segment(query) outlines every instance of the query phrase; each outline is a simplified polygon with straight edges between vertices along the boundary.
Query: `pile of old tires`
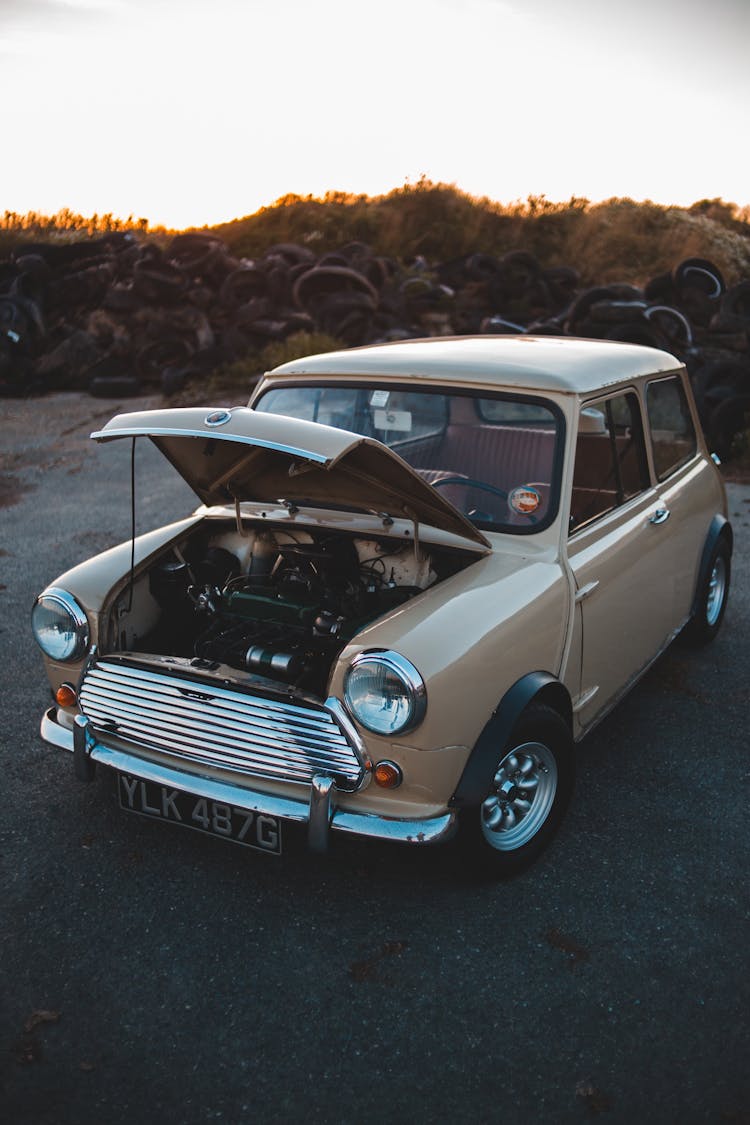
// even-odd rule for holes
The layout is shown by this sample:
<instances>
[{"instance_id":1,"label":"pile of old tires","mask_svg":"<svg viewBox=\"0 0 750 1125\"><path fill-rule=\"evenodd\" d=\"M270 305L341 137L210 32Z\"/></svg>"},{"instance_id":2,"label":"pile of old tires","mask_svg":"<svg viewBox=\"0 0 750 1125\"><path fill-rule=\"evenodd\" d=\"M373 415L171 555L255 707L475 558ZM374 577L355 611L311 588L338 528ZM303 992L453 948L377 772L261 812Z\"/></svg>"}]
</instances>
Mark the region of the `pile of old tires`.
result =
<instances>
[{"instance_id":1,"label":"pile of old tires","mask_svg":"<svg viewBox=\"0 0 750 1125\"><path fill-rule=\"evenodd\" d=\"M690 374L700 417L712 449L725 459L730 456L735 436L750 425L750 279L728 287L718 267L707 259L691 258L679 263L675 269L652 279L641 289L626 285L595 287L581 291L561 313L545 316L527 326L526 331L609 339L641 344L667 350L684 362Z\"/></svg>"},{"instance_id":2,"label":"pile of old tires","mask_svg":"<svg viewBox=\"0 0 750 1125\"><path fill-rule=\"evenodd\" d=\"M379 255L360 242L317 256L308 245L276 244L254 259L236 258L226 243L212 233L183 233L164 243L118 232L85 241L27 244L0 265L0 395L26 395L54 389L84 389L98 396L120 397L157 389L169 394L230 362L260 355L267 345L301 332L324 332L347 346L419 336L485 333L526 333L565 335L629 341L667 349L688 364L701 416L714 448L726 457L750 407L750 279L728 287L719 269L710 261L691 257L639 288L621 283L585 288L576 269L565 265L546 269L533 253L517 249L502 256L479 252L436 264L421 258L405 263Z\"/></svg>"}]
</instances>

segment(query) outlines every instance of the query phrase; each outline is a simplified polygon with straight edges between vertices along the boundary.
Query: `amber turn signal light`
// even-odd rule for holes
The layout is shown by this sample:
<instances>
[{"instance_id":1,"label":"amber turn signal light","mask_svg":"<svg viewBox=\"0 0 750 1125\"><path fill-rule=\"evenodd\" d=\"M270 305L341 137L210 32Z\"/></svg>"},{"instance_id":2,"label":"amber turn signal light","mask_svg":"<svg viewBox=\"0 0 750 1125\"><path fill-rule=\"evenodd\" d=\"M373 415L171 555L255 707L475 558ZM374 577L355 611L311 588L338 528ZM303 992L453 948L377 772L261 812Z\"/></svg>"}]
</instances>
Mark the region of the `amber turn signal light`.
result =
<instances>
[{"instance_id":1,"label":"amber turn signal light","mask_svg":"<svg viewBox=\"0 0 750 1125\"><path fill-rule=\"evenodd\" d=\"M70 683L63 683L57 690L55 694L55 698L58 705L62 707L71 707L76 705L77 701L77 694L75 689Z\"/></svg>"},{"instance_id":2,"label":"amber turn signal light","mask_svg":"<svg viewBox=\"0 0 750 1125\"><path fill-rule=\"evenodd\" d=\"M398 787L402 783L403 777L402 772L398 765L390 761L384 760L377 763L374 769L374 777L377 784L382 787L392 789Z\"/></svg>"}]
</instances>

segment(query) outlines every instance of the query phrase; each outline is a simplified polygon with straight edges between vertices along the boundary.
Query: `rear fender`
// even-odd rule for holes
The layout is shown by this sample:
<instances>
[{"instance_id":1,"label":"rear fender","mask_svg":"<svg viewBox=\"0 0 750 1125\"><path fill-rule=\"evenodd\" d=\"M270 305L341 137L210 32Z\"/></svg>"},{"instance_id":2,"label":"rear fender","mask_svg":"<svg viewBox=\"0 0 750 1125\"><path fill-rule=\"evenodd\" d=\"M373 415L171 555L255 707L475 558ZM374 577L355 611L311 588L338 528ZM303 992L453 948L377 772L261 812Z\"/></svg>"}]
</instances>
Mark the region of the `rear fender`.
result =
<instances>
[{"instance_id":1,"label":"rear fender","mask_svg":"<svg viewBox=\"0 0 750 1125\"><path fill-rule=\"evenodd\" d=\"M712 557L716 546L720 538L724 537L727 541L730 553L731 554L733 546L733 533L731 525L727 519L721 514L716 514L711 523L702 553L695 592L690 615L692 619L699 610L702 594L708 583Z\"/></svg>"}]
</instances>

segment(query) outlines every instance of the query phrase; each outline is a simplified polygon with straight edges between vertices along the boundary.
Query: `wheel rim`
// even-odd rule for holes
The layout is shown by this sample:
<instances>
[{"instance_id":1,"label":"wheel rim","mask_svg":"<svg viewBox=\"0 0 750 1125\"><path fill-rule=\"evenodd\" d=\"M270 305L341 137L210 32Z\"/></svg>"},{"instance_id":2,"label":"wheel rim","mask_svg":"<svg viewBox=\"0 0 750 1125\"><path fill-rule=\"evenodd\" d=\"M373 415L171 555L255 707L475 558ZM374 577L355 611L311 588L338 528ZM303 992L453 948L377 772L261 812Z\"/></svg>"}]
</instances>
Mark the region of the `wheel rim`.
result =
<instances>
[{"instance_id":1,"label":"wheel rim","mask_svg":"<svg viewBox=\"0 0 750 1125\"><path fill-rule=\"evenodd\" d=\"M726 567L725 560L719 556L714 563L709 582L706 610L706 619L709 626L714 626L720 617L726 592Z\"/></svg>"},{"instance_id":2,"label":"wheel rim","mask_svg":"<svg viewBox=\"0 0 750 1125\"><path fill-rule=\"evenodd\" d=\"M552 807L557 789L558 773L556 761L550 749L542 743L530 742L516 747L500 762L493 781L491 791L481 806L480 819L483 836L492 847L500 851L512 851L524 846L536 835L546 820Z\"/></svg>"}]
</instances>

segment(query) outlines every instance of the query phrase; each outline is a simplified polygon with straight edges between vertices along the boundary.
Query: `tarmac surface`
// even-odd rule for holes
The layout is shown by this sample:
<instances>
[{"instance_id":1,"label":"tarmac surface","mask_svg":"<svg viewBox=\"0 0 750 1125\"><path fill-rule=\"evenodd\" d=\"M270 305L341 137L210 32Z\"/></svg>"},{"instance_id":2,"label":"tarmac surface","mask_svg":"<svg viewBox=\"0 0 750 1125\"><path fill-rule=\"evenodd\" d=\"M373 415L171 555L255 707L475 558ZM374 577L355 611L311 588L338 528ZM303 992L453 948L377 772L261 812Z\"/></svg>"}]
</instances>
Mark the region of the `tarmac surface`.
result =
<instances>
[{"instance_id":1,"label":"tarmac surface","mask_svg":"<svg viewBox=\"0 0 750 1125\"><path fill-rule=\"evenodd\" d=\"M578 786L570 812L554 845L537 865L513 882L482 885L448 848L420 851L337 839L328 858L313 857L291 832L278 859L122 813L106 776L86 787L74 779L70 756L41 742L37 730L50 693L28 624L31 601L59 572L129 535L128 443L94 446L87 433L129 403L105 403L74 393L28 402L4 401L0 426L0 663L5 675L0 812L0 1121L45 1125L279 1120L335 1123L468 1121L565 1125L600 1117L604 1122L741 1123L750 1122L750 896L748 892L748 725L750 486L729 485L730 510L736 535L732 594L724 628L714 645L697 653L674 645L606 721L580 746ZM168 522L195 507L194 496L152 449L140 463L139 531Z\"/></svg>"}]
</instances>

